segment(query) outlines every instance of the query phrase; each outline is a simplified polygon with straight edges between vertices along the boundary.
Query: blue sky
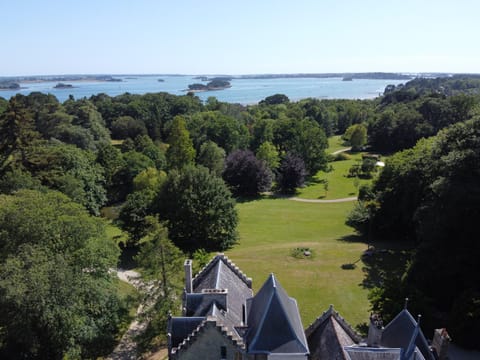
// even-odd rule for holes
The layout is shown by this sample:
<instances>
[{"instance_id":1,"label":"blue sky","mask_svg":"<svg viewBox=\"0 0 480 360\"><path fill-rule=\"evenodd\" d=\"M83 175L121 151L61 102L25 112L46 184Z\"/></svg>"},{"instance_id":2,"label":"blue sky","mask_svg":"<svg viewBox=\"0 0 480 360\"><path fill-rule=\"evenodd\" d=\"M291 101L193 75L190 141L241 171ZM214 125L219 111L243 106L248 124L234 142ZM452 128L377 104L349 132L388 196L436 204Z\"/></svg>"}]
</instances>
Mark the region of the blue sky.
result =
<instances>
[{"instance_id":1,"label":"blue sky","mask_svg":"<svg viewBox=\"0 0 480 360\"><path fill-rule=\"evenodd\" d=\"M200 1L184 0L0 0L0 75L131 73L234 74L320 72L357 72L380 71L409 72L480 72L480 1L472 0L288 0L206 0Z\"/></svg>"}]
</instances>

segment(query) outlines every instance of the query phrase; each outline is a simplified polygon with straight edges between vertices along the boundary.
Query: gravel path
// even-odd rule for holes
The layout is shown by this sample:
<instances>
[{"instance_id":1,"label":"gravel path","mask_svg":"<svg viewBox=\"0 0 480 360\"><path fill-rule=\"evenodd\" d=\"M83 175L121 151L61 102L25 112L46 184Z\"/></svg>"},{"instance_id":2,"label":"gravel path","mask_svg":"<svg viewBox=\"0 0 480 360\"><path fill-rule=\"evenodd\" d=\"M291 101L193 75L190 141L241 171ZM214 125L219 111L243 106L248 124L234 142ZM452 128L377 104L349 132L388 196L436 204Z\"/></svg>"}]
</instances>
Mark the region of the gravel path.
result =
<instances>
[{"instance_id":1,"label":"gravel path","mask_svg":"<svg viewBox=\"0 0 480 360\"><path fill-rule=\"evenodd\" d=\"M122 337L119 343L113 351L105 360L130 360L138 358L137 344L135 338L144 332L148 324L148 319L143 316L146 310L150 306L155 302L156 297L152 295L152 298L146 297L149 302L140 304L137 309L135 318L130 325L128 329ZM136 288L141 294L149 294L153 293L153 285L142 282L140 273L130 270L117 269L112 271L116 272L118 278L122 281L130 284Z\"/></svg>"}]
</instances>

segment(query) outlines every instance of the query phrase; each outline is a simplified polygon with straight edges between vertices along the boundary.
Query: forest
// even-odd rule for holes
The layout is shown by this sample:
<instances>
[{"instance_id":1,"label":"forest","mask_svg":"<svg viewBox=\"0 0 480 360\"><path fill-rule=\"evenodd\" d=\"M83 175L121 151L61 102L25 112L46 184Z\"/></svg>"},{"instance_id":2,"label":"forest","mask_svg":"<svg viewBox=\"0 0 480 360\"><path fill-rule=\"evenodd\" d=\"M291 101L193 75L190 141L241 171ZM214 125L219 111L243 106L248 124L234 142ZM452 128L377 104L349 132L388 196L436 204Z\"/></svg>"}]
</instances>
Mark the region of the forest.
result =
<instances>
[{"instance_id":1,"label":"forest","mask_svg":"<svg viewBox=\"0 0 480 360\"><path fill-rule=\"evenodd\" d=\"M388 155L386 165L370 186L360 187L359 200L346 221L371 243L385 239L412 245L408 261L397 273L402 279L383 273L380 285L371 290L372 309L390 317L396 313L406 296L417 298L415 310L422 311L427 326L445 323L458 343L468 347L478 346L473 337L480 329L480 281L476 265L480 254L475 225L480 218L480 136L479 79L471 76L433 79L415 79L402 86L388 86L384 95L373 100L323 100L310 98L292 102L282 93L269 96L256 105L222 103L212 96L204 103L191 93L181 97L161 92L142 95L125 94L113 97L103 94L60 102L52 95L35 92L0 100L0 356L8 358L91 358L107 354L112 348L127 306L115 291L115 276L109 271L117 265L122 248L140 248L137 259L153 278L162 278L156 318L152 320L152 333L163 331L165 317L175 301L176 278L175 267L186 254L200 259L206 252L227 250L238 242L236 201L253 198L266 191L291 195L319 170L327 170L332 157L325 152L328 137L343 134L353 147ZM129 235L121 245L106 235L105 208L116 209L115 223Z\"/></svg>"}]
</instances>

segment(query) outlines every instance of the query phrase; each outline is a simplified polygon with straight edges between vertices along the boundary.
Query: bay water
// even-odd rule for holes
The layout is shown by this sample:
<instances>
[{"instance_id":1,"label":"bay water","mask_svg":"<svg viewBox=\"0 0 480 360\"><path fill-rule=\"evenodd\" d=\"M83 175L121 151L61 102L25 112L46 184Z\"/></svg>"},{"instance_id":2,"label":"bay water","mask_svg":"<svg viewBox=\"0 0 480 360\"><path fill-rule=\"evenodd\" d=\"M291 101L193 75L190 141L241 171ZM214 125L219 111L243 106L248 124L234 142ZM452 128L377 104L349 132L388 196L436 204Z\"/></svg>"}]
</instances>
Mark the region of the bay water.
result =
<instances>
[{"instance_id":1,"label":"bay water","mask_svg":"<svg viewBox=\"0 0 480 360\"><path fill-rule=\"evenodd\" d=\"M280 93L286 95L293 101L305 98L336 99L365 99L377 97L382 94L386 86L390 84L395 85L406 82L405 80L355 79L351 81L342 81L342 78L282 78L260 79L239 79L233 78L231 82L232 87L222 90L199 92L195 95L204 101L211 96L216 97L219 101L244 104L255 104L268 96ZM17 90L0 90L0 97L7 99L18 93L26 95L35 91L52 94L56 96L59 101L63 102L71 95L76 99L104 93L110 96L116 96L127 92L133 94L140 94L160 92L166 92L176 95L185 95L189 84L201 82L195 76L189 75L124 75L113 77L122 80L117 82L95 81L64 81L74 87L59 89L54 88L58 81L52 82L28 82L20 84L22 88Z\"/></svg>"}]
</instances>

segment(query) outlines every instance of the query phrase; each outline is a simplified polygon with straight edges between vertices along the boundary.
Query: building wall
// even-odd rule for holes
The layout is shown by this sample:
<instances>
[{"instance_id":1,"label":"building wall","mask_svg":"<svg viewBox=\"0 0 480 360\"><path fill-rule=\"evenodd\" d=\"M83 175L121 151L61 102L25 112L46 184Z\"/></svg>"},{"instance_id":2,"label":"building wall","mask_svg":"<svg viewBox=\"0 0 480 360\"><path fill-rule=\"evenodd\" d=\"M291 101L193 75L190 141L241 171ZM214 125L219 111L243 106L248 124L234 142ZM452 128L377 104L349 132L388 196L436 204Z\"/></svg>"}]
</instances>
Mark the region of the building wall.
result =
<instances>
[{"instance_id":1,"label":"building wall","mask_svg":"<svg viewBox=\"0 0 480 360\"><path fill-rule=\"evenodd\" d=\"M221 332L218 328L213 325L207 324L200 332L196 334L197 338L185 349L182 348L177 351L175 358L179 360L197 360L201 359L206 360L218 360L222 359L229 360L242 360L243 358L238 348L225 336ZM222 358L221 355L221 348L223 345L226 349L226 357Z\"/></svg>"}]
</instances>

